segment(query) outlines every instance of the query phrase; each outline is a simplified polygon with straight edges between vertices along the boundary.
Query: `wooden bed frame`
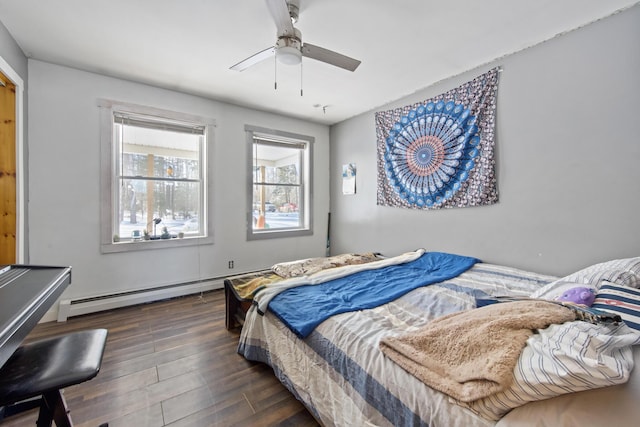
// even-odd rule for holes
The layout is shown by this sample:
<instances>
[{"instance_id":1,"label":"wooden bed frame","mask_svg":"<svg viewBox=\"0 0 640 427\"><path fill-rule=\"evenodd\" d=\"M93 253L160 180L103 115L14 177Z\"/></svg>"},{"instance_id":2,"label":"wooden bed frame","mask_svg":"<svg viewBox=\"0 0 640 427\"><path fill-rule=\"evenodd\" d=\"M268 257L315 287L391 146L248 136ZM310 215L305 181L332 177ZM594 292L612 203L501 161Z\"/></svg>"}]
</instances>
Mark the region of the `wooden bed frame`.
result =
<instances>
[{"instance_id":1,"label":"wooden bed frame","mask_svg":"<svg viewBox=\"0 0 640 427\"><path fill-rule=\"evenodd\" d=\"M272 270L263 270L252 273L246 273L241 275L228 277L224 281L225 303L225 328L229 330L243 325L246 313L252 305L252 299L241 297L236 288L237 285L244 283L248 280L267 275L272 274Z\"/></svg>"}]
</instances>

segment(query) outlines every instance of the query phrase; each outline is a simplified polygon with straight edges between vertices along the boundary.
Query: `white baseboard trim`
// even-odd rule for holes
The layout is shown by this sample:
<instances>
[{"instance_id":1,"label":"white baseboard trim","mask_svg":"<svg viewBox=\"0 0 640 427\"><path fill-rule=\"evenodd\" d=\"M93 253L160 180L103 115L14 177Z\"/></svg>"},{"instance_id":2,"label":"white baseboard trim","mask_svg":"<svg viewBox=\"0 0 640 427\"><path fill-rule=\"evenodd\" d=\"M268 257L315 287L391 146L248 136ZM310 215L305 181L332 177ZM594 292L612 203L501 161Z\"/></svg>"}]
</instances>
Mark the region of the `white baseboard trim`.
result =
<instances>
[{"instance_id":1,"label":"white baseboard trim","mask_svg":"<svg viewBox=\"0 0 640 427\"><path fill-rule=\"evenodd\" d=\"M104 295L74 299L61 299L56 310L54 309L46 313L43 317L40 322L44 322L56 320L59 322L64 322L70 317L134 305L194 294L223 288L224 278L202 281L190 283L171 285L154 288L119 293L108 295Z\"/></svg>"}]
</instances>

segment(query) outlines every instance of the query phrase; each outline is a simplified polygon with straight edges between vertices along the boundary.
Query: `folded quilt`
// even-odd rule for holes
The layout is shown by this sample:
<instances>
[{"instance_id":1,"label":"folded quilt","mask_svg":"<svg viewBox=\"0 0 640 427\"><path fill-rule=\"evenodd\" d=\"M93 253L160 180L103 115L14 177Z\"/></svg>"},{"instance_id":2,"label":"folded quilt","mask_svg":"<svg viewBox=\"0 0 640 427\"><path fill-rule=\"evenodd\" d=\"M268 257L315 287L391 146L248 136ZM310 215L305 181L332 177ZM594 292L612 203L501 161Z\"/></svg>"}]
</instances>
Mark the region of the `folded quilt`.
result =
<instances>
[{"instance_id":1,"label":"folded quilt","mask_svg":"<svg viewBox=\"0 0 640 427\"><path fill-rule=\"evenodd\" d=\"M334 280L320 281L317 273L309 277L310 283L305 286L301 285L284 290L273 298L268 309L300 338L305 338L320 324L332 316L344 313L374 308L394 300L418 288L454 278L466 271L479 261L475 258L438 252L426 252L413 261L383 266L377 263L387 263L392 260L377 261L372 263L326 270ZM264 301L257 298L286 282L284 281L275 284L258 293L253 301L259 304ZM340 270L359 268L360 270L349 275L341 275ZM371 268L373 264L378 264L378 268Z\"/></svg>"},{"instance_id":2,"label":"folded quilt","mask_svg":"<svg viewBox=\"0 0 640 427\"><path fill-rule=\"evenodd\" d=\"M563 306L549 302L536 300L511 302L492 305L440 317L419 330L395 337L387 337L381 340L380 347L386 356L429 386L463 402L469 402L489 396L508 388L513 380L513 371L527 340L536 329L543 329L550 325L575 320L575 312Z\"/></svg>"},{"instance_id":3,"label":"folded quilt","mask_svg":"<svg viewBox=\"0 0 640 427\"><path fill-rule=\"evenodd\" d=\"M418 250L406 253L393 257L371 262L360 264L350 265L318 271L313 274L294 277L273 283L269 286L256 290L253 301L257 304L259 313L266 313L269 305L272 299L285 290L305 285L317 285L365 271L380 269L390 266L404 264L418 259L426 252L423 248Z\"/></svg>"},{"instance_id":4,"label":"folded quilt","mask_svg":"<svg viewBox=\"0 0 640 427\"><path fill-rule=\"evenodd\" d=\"M382 260L379 256L372 252L360 254L350 253L326 257L320 257L304 259L280 263L274 265L270 268L274 273L283 278L288 278L300 276L307 276L327 269L347 266L352 265L357 265Z\"/></svg>"},{"instance_id":5,"label":"folded quilt","mask_svg":"<svg viewBox=\"0 0 640 427\"><path fill-rule=\"evenodd\" d=\"M236 293L241 299L248 300L253 299L254 294L275 283L283 281L287 279L299 276L306 276L326 270L353 265L358 265L383 260L380 256L372 252L360 254L344 254L327 257L323 257L311 258L281 263L273 265L269 270L264 270L252 273L248 273L237 276L229 277L225 280L229 285L233 287Z\"/></svg>"},{"instance_id":6,"label":"folded quilt","mask_svg":"<svg viewBox=\"0 0 640 427\"><path fill-rule=\"evenodd\" d=\"M243 275L229 277L225 279L225 284L232 287L239 298L246 300L250 300L253 298L253 294L259 290L272 283L284 280L283 278L274 273L270 270L263 270L258 272L242 274Z\"/></svg>"}]
</instances>

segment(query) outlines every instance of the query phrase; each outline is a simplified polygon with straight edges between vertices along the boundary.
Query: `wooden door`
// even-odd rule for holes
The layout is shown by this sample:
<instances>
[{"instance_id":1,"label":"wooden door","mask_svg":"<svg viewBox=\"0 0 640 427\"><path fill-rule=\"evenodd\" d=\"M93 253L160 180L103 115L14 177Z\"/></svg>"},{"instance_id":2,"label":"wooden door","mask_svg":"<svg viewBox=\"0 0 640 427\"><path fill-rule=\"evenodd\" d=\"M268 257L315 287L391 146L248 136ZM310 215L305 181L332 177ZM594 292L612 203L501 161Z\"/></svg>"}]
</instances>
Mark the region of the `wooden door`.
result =
<instances>
[{"instance_id":1,"label":"wooden door","mask_svg":"<svg viewBox=\"0 0 640 427\"><path fill-rule=\"evenodd\" d=\"M17 175L16 158L16 102L15 85L4 74L0 73L0 265L16 263L16 179Z\"/></svg>"}]
</instances>

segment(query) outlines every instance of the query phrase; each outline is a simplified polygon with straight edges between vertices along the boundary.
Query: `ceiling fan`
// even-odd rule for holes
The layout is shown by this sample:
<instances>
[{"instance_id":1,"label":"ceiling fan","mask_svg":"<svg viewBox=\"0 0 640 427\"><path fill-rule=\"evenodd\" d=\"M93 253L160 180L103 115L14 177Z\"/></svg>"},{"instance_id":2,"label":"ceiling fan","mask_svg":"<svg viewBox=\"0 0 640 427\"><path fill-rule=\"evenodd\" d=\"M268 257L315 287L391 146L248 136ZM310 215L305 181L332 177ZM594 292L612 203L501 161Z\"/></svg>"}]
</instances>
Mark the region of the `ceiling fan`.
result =
<instances>
[{"instance_id":1,"label":"ceiling fan","mask_svg":"<svg viewBox=\"0 0 640 427\"><path fill-rule=\"evenodd\" d=\"M303 56L327 63L353 72L360 65L360 61L321 47L307 43L302 43L301 32L292 25L298 20L299 0L265 0L277 27L277 40L275 45L259 52L230 67L231 70L242 71L274 55L280 62L291 65L299 64Z\"/></svg>"}]
</instances>

